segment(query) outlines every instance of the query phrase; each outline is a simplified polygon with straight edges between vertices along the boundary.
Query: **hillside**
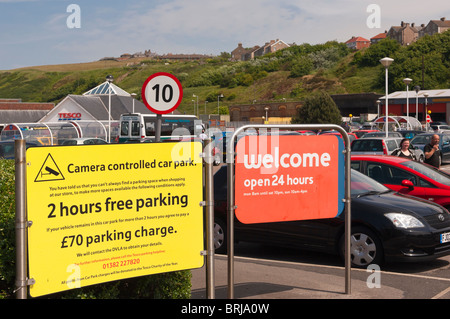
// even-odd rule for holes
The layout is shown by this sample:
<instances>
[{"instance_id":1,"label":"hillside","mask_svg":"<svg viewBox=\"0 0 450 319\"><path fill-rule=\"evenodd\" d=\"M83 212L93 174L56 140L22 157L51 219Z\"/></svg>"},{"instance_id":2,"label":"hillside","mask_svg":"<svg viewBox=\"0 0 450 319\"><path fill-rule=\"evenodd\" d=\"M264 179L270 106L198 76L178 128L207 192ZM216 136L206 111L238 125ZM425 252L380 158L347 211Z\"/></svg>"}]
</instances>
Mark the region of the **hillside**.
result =
<instances>
[{"instance_id":1,"label":"hillside","mask_svg":"<svg viewBox=\"0 0 450 319\"><path fill-rule=\"evenodd\" d=\"M182 83L184 95L179 111L189 113L193 111L193 95L198 96L200 113L204 112L205 104L208 113L217 113L217 95L224 94L220 106L266 101L299 100L319 90L334 94L372 92L384 93L384 70L378 60L387 55L396 60L389 70L390 76L389 90L405 90L402 79L408 76L414 80L413 84L429 89L450 87L450 31L430 37L425 37L408 47L401 47L393 40L387 39L360 52L350 52L343 43L331 42L317 45L301 44L252 61L240 62L230 62L224 57L218 57L200 62L169 62L160 60L132 59L120 62L112 61L100 61L88 63L31 67L0 72L0 98L20 98L25 102L51 102L56 103L69 94L81 94L103 82L108 74L113 74L116 84L128 92L137 93L139 100L142 85L147 77L156 72L168 72L174 74Z\"/></svg>"}]
</instances>

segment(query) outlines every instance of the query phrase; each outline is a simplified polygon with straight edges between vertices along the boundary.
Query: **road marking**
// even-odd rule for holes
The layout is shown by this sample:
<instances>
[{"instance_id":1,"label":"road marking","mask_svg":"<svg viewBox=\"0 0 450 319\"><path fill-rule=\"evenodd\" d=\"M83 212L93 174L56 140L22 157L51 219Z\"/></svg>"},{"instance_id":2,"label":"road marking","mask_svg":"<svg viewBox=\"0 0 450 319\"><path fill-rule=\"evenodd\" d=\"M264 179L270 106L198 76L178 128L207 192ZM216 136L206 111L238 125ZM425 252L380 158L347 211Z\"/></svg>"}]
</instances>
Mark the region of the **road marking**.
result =
<instances>
[{"instance_id":1,"label":"road marking","mask_svg":"<svg viewBox=\"0 0 450 319\"><path fill-rule=\"evenodd\" d=\"M432 299L438 299L443 296L449 292L450 292L450 287L448 287L448 288L438 294L431 298Z\"/></svg>"},{"instance_id":2,"label":"road marking","mask_svg":"<svg viewBox=\"0 0 450 319\"><path fill-rule=\"evenodd\" d=\"M260 261L276 263L285 264L290 264L300 266L304 266L317 267L335 269L340 269L345 270L345 267L341 266L335 266L315 264L304 263L284 261L256 258L237 256L235 256L234 259L240 259L244 260L253 261L259 260ZM423 279L429 279L450 282L450 278L435 277L422 275L407 274L384 271L379 271L384 274L401 276L418 278ZM367 272L367 269L351 268L352 272L353 271ZM223 255L226 259L226 255Z\"/></svg>"}]
</instances>

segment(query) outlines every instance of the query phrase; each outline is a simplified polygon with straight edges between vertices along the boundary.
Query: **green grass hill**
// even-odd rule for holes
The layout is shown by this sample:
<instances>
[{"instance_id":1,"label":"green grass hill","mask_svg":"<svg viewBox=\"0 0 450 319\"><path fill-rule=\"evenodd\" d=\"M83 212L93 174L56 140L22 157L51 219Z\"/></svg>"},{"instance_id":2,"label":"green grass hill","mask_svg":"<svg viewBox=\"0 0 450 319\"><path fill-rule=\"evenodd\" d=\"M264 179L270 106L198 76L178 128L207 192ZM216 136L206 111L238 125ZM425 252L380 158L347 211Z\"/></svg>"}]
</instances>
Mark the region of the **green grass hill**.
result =
<instances>
[{"instance_id":1,"label":"green grass hill","mask_svg":"<svg viewBox=\"0 0 450 319\"><path fill-rule=\"evenodd\" d=\"M444 33L424 37L408 47L403 47L393 40L386 39L362 51L352 52L343 43L331 42L315 45L304 44L291 47L250 61L230 62L228 54L202 61L172 62L162 60L139 58L119 62L110 60L87 63L40 66L0 71L0 98L20 98L25 102L51 102L56 104L69 94L81 94L105 81L106 76L110 74L114 76L114 83L128 92L137 94L137 98L140 99L142 85L149 76L157 72L168 72L176 76L182 83L184 96L178 111L192 113L194 104L194 95L198 96L200 114L204 112L205 104L208 113L217 113L217 96L223 94L220 105L246 104L284 100L291 101L298 101L318 91L325 91L329 94L338 94L371 92L384 93L384 70L378 59L388 56L395 59L389 70L389 91L406 90L401 79L408 77L413 79L412 86L418 85L425 89L450 88L450 30Z\"/></svg>"}]
</instances>

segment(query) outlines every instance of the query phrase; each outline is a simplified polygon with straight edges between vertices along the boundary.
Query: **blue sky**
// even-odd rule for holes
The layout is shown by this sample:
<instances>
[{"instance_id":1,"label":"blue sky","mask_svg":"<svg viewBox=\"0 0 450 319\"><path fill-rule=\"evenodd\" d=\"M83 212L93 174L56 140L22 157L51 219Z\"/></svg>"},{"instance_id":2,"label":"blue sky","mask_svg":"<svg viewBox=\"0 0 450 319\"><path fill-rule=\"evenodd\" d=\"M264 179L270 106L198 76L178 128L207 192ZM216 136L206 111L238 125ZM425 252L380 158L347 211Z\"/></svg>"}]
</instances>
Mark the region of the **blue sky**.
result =
<instances>
[{"instance_id":1,"label":"blue sky","mask_svg":"<svg viewBox=\"0 0 450 319\"><path fill-rule=\"evenodd\" d=\"M39 65L88 62L95 61L107 56L119 56L124 53L142 52L149 49L157 54L180 53L218 54L231 51L241 42L245 47L260 45L277 38L289 43L306 43L315 44L333 40L344 42L354 35L369 38L403 21L418 24L427 24L431 19L450 18L450 6L447 0L337 0L152 0L69 0L0 0L0 71L21 67ZM70 4L77 4L81 10L79 16L80 28L68 28L66 19L74 13L66 11ZM380 9L380 27L370 28L366 21L374 11L366 12L369 4L376 4Z\"/></svg>"}]
</instances>

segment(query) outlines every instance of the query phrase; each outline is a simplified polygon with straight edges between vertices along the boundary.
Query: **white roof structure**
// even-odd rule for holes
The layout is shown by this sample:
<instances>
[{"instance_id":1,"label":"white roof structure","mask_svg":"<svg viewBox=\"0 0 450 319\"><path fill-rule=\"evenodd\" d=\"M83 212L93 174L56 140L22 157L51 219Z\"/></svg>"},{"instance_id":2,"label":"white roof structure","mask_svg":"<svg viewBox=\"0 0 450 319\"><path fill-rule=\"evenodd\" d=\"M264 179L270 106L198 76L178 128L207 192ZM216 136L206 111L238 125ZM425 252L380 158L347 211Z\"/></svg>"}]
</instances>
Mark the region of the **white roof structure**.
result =
<instances>
[{"instance_id":1,"label":"white roof structure","mask_svg":"<svg viewBox=\"0 0 450 319\"><path fill-rule=\"evenodd\" d=\"M417 94L419 98L425 98L424 93L428 93L428 98L432 99L433 98L450 98L450 89L438 89L434 90L420 90ZM406 99L407 97L407 92L405 91L397 91L390 94L388 94L388 99ZM411 99L416 97L416 93L414 89L414 87L413 87L409 89L408 97ZM385 96L378 98L381 100L385 100Z\"/></svg>"},{"instance_id":2,"label":"white roof structure","mask_svg":"<svg viewBox=\"0 0 450 319\"><path fill-rule=\"evenodd\" d=\"M109 95L110 92L112 94L110 95L130 96L130 93L127 92L114 84L107 81L105 81L105 82L90 90L82 94L85 96L90 95Z\"/></svg>"}]
</instances>

